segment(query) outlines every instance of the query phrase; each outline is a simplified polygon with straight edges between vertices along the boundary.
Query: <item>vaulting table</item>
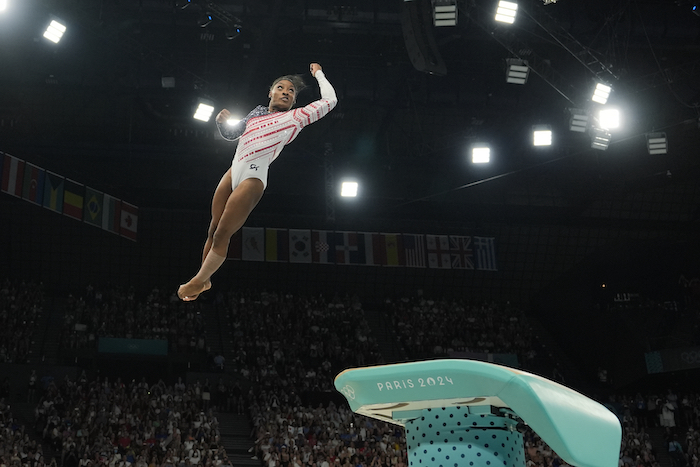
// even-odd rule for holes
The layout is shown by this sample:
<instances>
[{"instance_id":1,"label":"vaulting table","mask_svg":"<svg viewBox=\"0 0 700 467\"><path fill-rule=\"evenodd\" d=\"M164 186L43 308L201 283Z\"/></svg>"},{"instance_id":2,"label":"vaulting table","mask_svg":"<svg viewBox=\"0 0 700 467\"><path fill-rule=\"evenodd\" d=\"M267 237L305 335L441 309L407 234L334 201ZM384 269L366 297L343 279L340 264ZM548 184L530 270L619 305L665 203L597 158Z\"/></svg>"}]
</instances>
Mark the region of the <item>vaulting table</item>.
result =
<instances>
[{"instance_id":1,"label":"vaulting table","mask_svg":"<svg viewBox=\"0 0 700 467\"><path fill-rule=\"evenodd\" d=\"M539 376L507 367L478 361L455 359L443 359L351 369L345 370L335 378L335 387L346 397L353 412L405 427L409 466L454 467L525 467L523 436L517 429L518 423L528 424L565 462L578 467L617 467L621 442L621 426L616 416L601 404L571 389Z\"/></svg>"}]
</instances>

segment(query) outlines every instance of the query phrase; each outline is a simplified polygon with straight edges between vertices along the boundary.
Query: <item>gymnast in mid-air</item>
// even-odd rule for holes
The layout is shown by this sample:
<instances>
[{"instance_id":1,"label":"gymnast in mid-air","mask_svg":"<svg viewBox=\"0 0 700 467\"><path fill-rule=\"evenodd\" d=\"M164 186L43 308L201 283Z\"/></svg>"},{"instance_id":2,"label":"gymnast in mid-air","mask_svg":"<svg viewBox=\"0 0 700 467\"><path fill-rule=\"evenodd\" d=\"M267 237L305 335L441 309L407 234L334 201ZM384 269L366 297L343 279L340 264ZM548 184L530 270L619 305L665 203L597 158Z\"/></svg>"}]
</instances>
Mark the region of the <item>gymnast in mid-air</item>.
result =
<instances>
[{"instance_id":1,"label":"gymnast in mid-air","mask_svg":"<svg viewBox=\"0 0 700 467\"><path fill-rule=\"evenodd\" d=\"M270 103L267 107L259 105L242 120L233 126L226 124L231 115L225 108L216 117L217 127L225 139L232 141L239 139L231 167L226 171L215 190L211 207L211 221L203 251L202 263L198 273L186 283L181 285L177 292L179 298L185 301L192 301L211 287L210 277L218 270L225 260L230 239L242 226L261 198L266 187L269 165L278 157L284 146L290 143L305 126L315 122L330 112L337 103L336 93L318 63L310 63L310 71L319 83L321 98L302 108L292 110L298 94L305 86L300 76L286 75L276 79L269 90Z\"/></svg>"}]
</instances>

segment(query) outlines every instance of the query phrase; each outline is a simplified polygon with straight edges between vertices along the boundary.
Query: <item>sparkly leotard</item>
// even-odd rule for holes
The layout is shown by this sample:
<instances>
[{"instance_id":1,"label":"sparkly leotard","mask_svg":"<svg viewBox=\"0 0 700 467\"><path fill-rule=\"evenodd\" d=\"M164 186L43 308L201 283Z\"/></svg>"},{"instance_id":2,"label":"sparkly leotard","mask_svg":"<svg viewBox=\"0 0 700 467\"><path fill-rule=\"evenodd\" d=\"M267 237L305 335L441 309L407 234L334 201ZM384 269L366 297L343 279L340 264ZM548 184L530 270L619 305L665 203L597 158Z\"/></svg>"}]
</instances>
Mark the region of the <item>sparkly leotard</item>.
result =
<instances>
[{"instance_id":1,"label":"sparkly leotard","mask_svg":"<svg viewBox=\"0 0 700 467\"><path fill-rule=\"evenodd\" d=\"M267 168L280 154L284 146L294 140L299 133L305 126L315 122L330 112L337 103L337 98L334 90L321 70L315 72L322 98L303 107L283 112L271 112L265 106L258 106L249 113L241 122L234 126L229 126L222 124L217 125L223 137L228 140L240 139L232 163L232 184L234 189L243 180L247 178L259 178L267 185Z\"/></svg>"}]
</instances>

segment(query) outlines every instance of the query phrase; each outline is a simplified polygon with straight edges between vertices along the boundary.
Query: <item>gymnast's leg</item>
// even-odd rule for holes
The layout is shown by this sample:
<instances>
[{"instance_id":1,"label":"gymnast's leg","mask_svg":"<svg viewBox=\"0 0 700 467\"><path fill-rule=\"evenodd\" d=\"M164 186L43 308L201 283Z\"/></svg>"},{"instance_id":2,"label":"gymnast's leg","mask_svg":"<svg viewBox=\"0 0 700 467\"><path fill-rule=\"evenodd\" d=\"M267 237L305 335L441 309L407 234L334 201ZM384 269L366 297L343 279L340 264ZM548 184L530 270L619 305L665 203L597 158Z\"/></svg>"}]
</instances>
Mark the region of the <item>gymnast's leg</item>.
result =
<instances>
[{"instance_id":1,"label":"gymnast's leg","mask_svg":"<svg viewBox=\"0 0 700 467\"><path fill-rule=\"evenodd\" d=\"M180 286L178 290L178 296L185 301L191 301L196 299L200 293L211 287L210 278L212 274L218 270L225 260L230 239L243 225L250 214L261 198L264 191L264 185L261 179L255 178L249 178L244 180L234 189L229 193L221 211L222 202L227 191L226 187L231 187L230 171L227 171L216 190L212 204L212 220L203 253L203 261L199 272L187 283Z\"/></svg>"}]
</instances>

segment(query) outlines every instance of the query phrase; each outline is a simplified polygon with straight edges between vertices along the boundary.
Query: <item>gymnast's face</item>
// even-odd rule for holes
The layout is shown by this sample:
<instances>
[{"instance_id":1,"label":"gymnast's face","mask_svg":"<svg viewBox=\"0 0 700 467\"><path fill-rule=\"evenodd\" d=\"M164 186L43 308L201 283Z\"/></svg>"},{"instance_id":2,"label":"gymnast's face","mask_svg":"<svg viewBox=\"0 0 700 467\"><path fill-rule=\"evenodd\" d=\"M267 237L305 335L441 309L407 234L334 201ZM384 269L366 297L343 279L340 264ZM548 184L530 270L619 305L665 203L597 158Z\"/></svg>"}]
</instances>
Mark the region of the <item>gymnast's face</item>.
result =
<instances>
[{"instance_id":1,"label":"gymnast's face","mask_svg":"<svg viewBox=\"0 0 700 467\"><path fill-rule=\"evenodd\" d=\"M287 80L280 80L271 87L269 94L270 102L269 107L270 111L274 112L285 111L291 109L296 99L296 90L293 84Z\"/></svg>"}]
</instances>

